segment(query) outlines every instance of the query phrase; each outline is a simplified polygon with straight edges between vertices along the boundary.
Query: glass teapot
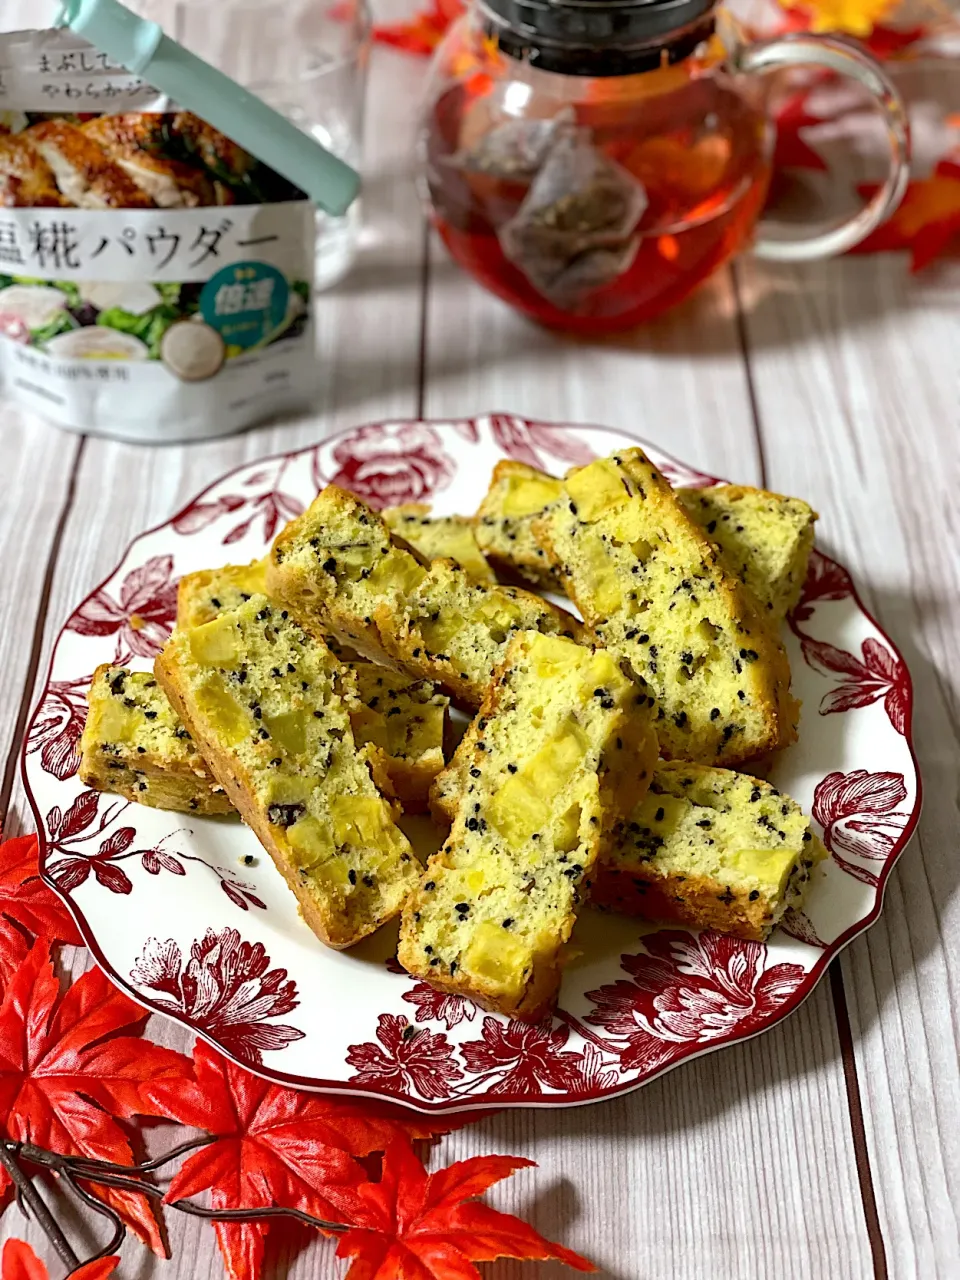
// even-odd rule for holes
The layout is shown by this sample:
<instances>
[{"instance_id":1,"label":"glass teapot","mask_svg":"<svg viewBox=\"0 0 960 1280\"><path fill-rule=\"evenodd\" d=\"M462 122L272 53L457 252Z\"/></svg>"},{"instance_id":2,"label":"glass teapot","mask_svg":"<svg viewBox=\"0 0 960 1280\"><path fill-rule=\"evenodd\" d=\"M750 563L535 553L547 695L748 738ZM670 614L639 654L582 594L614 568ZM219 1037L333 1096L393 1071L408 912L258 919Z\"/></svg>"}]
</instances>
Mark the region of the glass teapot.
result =
<instances>
[{"instance_id":1,"label":"glass teapot","mask_svg":"<svg viewBox=\"0 0 960 1280\"><path fill-rule=\"evenodd\" d=\"M839 253L859 242L897 207L909 176L909 134L903 102L880 66L858 46L839 38L797 34L745 44L733 19L708 0L472 0L472 7L449 32L434 56L420 138L421 172L434 224L454 259L490 291L547 325L593 334L624 329L646 321L681 301L733 254L749 245L762 257L795 262ZM812 64L855 79L874 96L887 126L891 163L886 181L863 209L839 227L801 240L769 239L753 234L769 185L775 129L766 112L764 72Z\"/></svg>"}]
</instances>

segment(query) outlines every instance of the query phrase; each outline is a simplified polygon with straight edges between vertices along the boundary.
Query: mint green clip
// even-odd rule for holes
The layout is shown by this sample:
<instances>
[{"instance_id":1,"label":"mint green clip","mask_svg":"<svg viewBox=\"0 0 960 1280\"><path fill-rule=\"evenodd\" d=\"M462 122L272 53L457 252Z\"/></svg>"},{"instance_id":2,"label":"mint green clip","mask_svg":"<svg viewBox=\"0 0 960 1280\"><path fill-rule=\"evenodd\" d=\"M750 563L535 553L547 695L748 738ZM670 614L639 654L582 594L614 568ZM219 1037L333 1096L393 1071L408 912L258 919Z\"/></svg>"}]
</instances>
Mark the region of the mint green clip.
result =
<instances>
[{"instance_id":1,"label":"mint green clip","mask_svg":"<svg viewBox=\"0 0 960 1280\"><path fill-rule=\"evenodd\" d=\"M358 194L360 179L356 171L233 80L165 35L159 24L140 18L116 0L63 0L57 26L68 26L121 66L144 78L182 107L204 119L259 159L269 157L269 165L305 192L328 214L342 216Z\"/></svg>"}]
</instances>

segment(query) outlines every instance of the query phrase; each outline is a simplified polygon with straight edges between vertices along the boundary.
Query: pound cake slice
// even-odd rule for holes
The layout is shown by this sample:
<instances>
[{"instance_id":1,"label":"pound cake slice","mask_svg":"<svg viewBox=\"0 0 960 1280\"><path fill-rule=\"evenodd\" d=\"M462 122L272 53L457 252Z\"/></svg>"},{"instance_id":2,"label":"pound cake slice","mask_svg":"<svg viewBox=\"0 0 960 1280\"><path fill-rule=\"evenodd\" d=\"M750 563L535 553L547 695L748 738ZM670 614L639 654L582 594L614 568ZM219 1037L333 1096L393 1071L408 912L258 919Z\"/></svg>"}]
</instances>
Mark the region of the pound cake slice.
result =
<instances>
[{"instance_id":1,"label":"pound cake slice","mask_svg":"<svg viewBox=\"0 0 960 1280\"><path fill-rule=\"evenodd\" d=\"M306 924L330 947L351 946L397 914L417 880L418 866L405 836L395 824L393 810L374 785L367 750L356 748L350 715L357 707L355 676L314 636L261 593L199 627L175 630L155 663L156 676L200 749L208 767L263 844L298 899Z\"/></svg>"},{"instance_id":2,"label":"pound cake slice","mask_svg":"<svg viewBox=\"0 0 960 1280\"><path fill-rule=\"evenodd\" d=\"M827 853L798 805L765 781L734 772L685 763L661 764L653 775L649 790L605 843L595 874L591 898L594 905L652 920L673 920L689 926L706 927L750 940L762 941L790 907L800 907L814 867Z\"/></svg>"},{"instance_id":3,"label":"pound cake slice","mask_svg":"<svg viewBox=\"0 0 960 1280\"><path fill-rule=\"evenodd\" d=\"M533 523L533 532L553 562L564 573L567 589L599 642L646 679L658 701L658 736L663 757L732 766L787 746L795 740L798 706L789 693L790 673L785 651L775 634L762 622L752 597L722 566L718 551L686 514L665 479L639 448L631 448L569 473L564 482L564 497Z\"/></svg>"},{"instance_id":4,"label":"pound cake slice","mask_svg":"<svg viewBox=\"0 0 960 1280\"><path fill-rule=\"evenodd\" d=\"M535 538L532 527L533 521L544 513L545 509L562 496L563 482L523 462L502 459L494 468L489 488L474 518L476 538L483 554L502 572L513 572L536 587L563 592L563 579Z\"/></svg>"},{"instance_id":5,"label":"pound cake slice","mask_svg":"<svg viewBox=\"0 0 960 1280\"><path fill-rule=\"evenodd\" d=\"M720 485L707 489L675 488L674 493L687 513L719 548L726 569L752 592L767 620L779 624L799 598L813 544L816 512L802 500L747 486ZM562 494L563 482L522 462L502 461L494 469L490 487L475 517L477 540L486 556L499 570L517 573L542 588L564 591L563 577L547 563L546 553L534 537L533 522Z\"/></svg>"},{"instance_id":6,"label":"pound cake slice","mask_svg":"<svg viewBox=\"0 0 960 1280\"><path fill-rule=\"evenodd\" d=\"M471 519L461 516L432 517L428 505L412 503L383 510L381 514L388 527L428 560L451 559L461 566L475 582L496 583L495 574L479 548Z\"/></svg>"},{"instance_id":7,"label":"pound cake slice","mask_svg":"<svg viewBox=\"0 0 960 1280\"><path fill-rule=\"evenodd\" d=\"M789 907L800 907L814 867L827 853L797 804L764 781L735 772L682 762L663 763L653 770L649 789L628 817L603 837L594 874L590 902L598 907L651 920L671 920L693 927L705 927L750 940L763 940ZM440 826L449 826L455 817L464 780L455 760L438 776L431 793L431 808Z\"/></svg>"},{"instance_id":8,"label":"pound cake slice","mask_svg":"<svg viewBox=\"0 0 960 1280\"><path fill-rule=\"evenodd\" d=\"M433 680L465 706L477 710L495 668L501 663L511 634L522 629L580 639L583 627L569 614L523 589L476 583L452 560L436 560L426 565L402 540L392 537L382 517L346 491L327 485L304 514L290 523L275 541L267 574L269 590L295 614L333 632L340 638L419 679Z\"/></svg>"},{"instance_id":9,"label":"pound cake slice","mask_svg":"<svg viewBox=\"0 0 960 1280\"><path fill-rule=\"evenodd\" d=\"M586 894L600 842L646 786L657 754L645 698L608 652L592 651L569 640L527 631L515 636L484 699L465 761L466 780L448 840L429 862L419 886L404 910L398 959L408 971L442 990L466 995L484 1007L535 1022L554 1004L561 976L563 946L569 938L582 895ZM635 699L643 696L642 715Z\"/></svg>"},{"instance_id":10,"label":"pound cake slice","mask_svg":"<svg viewBox=\"0 0 960 1280\"><path fill-rule=\"evenodd\" d=\"M377 759L378 770L389 780L390 788L400 801L405 812L424 812L427 808L431 785L444 766L446 744L450 736L449 701L429 680L412 681L406 676L369 662L359 661L351 664L356 677L360 706L350 717L357 746L366 746Z\"/></svg>"},{"instance_id":11,"label":"pound cake slice","mask_svg":"<svg viewBox=\"0 0 960 1280\"><path fill-rule=\"evenodd\" d=\"M724 485L705 489L676 489L676 496L690 517L697 522L719 548L726 568L750 590L768 621L779 624L798 601L801 592L814 539L814 525L818 514L802 500L746 486Z\"/></svg>"},{"instance_id":12,"label":"pound cake slice","mask_svg":"<svg viewBox=\"0 0 960 1280\"><path fill-rule=\"evenodd\" d=\"M449 733L448 700L428 681L410 679L363 660L327 634L322 636L329 649L356 672L360 702L351 714L356 746L373 745L378 777L400 801L405 812L422 812L427 806L429 788L436 774L443 768L445 740ZM247 566L231 566L184 575L178 587L178 625L185 627L201 625L244 602L255 592L265 593L266 559Z\"/></svg>"},{"instance_id":13,"label":"pound cake slice","mask_svg":"<svg viewBox=\"0 0 960 1280\"><path fill-rule=\"evenodd\" d=\"M88 696L88 715L78 748L80 755L79 776L87 787L115 794L155 808L204 814L226 814L234 811L230 800L210 775L188 732L152 674L103 664L95 670Z\"/></svg>"}]
</instances>

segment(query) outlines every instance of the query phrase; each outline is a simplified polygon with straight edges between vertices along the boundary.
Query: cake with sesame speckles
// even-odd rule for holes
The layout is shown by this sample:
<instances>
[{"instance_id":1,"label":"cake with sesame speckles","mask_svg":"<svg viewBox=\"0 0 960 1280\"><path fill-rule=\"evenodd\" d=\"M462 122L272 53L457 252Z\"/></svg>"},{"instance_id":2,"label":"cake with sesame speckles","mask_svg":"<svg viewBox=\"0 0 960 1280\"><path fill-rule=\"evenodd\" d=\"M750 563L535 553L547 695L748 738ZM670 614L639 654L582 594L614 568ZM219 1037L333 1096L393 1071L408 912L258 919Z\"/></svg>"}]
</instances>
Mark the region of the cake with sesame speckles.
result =
<instances>
[{"instance_id":1,"label":"cake with sesame speckles","mask_svg":"<svg viewBox=\"0 0 960 1280\"><path fill-rule=\"evenodd\" d=\"M639 448L631 448L571 472L565 477L563 498L533 522L533 532L555 566L563 572L567 589L596 639L645 678L658 701L658 733L663 757L732 766L783 748L795 740L799 706L790 695L790 668L781 642L760 617L752 597L724 568L717 550L679 504L669 484Z\"/></svg>"},{"instance_id":2,"label":"cake with sesame speckles","mask_svg":"<svg viewBox=\"0 0 960 1280\"><path fill-rule=\"evenodd\" d=\"M381 514L389 528L408 543L427 560L451 559L461 566L474 581L489 583L496 583L496 576L483 554L477 541L471 519L461 516L432 516L428 505L412 503L382 510Z\"/></svg>"},{"instance_id":3,"label":"cake with sesame speckles","mask_svg":"<svg viewBox=\"0 0 960 1280\"><path fill-rule=\"evenodd\" d=\"M355 672L360 703L350 714L357 746L370 745L381 785L400 800L405 812L423 812L427 806L429 789L438 772L444 767L444 751L449 732L449 699L426 680L415 680L359 658L325 631L323 638L328 648ZM183 627L200 626L249 599L253 593L264 591L266 560L260 560L246 566L225 566L219 569L199 571L182 577L178 590L178 624Z\"/></svg>"},{"instance_id":4,"label":"cake with sesame speckles","mask_svg":"<svg viewBox=\"0 0 960 1280\"><path fill-rule=\"evenodd\" d=\"M571 615L526 590L474 582L452 559L427 562L392 534L380 515L339 487L328 484L303 515L291 522L275 541L267 574L268 590L298 616L333 634L377 660L401 669L414 678L432 680L463 705L476 711L513 632L530 629L580 639L584 629Z\"/></svg>"},{"instance_id":5,"label":"cake with sesame speckles","mask_svg":"<svg viewBox=\"0 0 960 1280\"><path fill-rule=\"evenodd\" d=\"M530 631L515 635L459 755L465 782L447 842L431 860L404 912L398 956L405 969L442 990L463 994L485 1007L535 1022L554 1003L560 980L564 952L602 841L645 788L656 759L656 740L646 699L609 653Z\"/></svg>"},{"instance_id":6,"label":"cake with sesame speckles","mask_svg":"<svg viewBox=\"0 0 960 1280\"><path fill-rule=\"evenodd\" d=\"M799 599L814 541L814 525L818 515L806 502L767 491L743 486L725 485L700 490L680 489L675 491L682 506L719 548L725 565L734 576L750 590L765 617L775 623L781 622Z\"/></svg>"},{"instance_id":7,"label":"cake with sesame speckles","mask_svg":"<svg viewBox=\"0 0 960 1280\"><path fill-rule=\"evenodd\" d=\"M152 674L106 664L96 668L88 695L88 714L78 748L80 755L79 776L86 786L156 808L204 814L226 814L234 811L230 800L212 778L191 737Z\"/></svg>"},{"instance_id":8,"label":"cake with sesame speckles","mask_svg":"<svg viewBox=\"0 0 960 1280\"><path fill-rule=\"evenodd\" d=\"M725 568L752 592L765 618L779 624L797 601L806 574L817 515L806 502L764 490L736 485L719 485L704 489L678 487L673 491L684 509L718 547ZM563 576L551 565L533 533L533 524L563 492L563 482L523 462L504 460L495 467L489 488L474 519L478 542L486 555L500 570L518 574L538 587L564 592Z\"/></svg>"},{"instance_id":9,"label":"cake with sesame speckles","mask_svg":"<svg viewBox=\"0 0 960 1280\"><path fill-rule=\"evenodd\" d=\"M200 626L175 630L155 662L156 675L213 774L271 856L297 898L305 921L323 942L338 949L352 945L398 913L417 880L418 866L405 836L396 825L394 810L375 785L368 750L356 747L351 718L359 706L355 675L332 654L318 634L312 634L264 595L258 594Z\"/></svg>"},{"instance_id":10,"label":"cake with sesame speckles","mask_svg":"<svg viewBox=\"0 0 960 1280\"><path fill-rule=\"evenodd\" d=\"M657 767L647 793L604 844L591 895L592 904L653 920L670 920L694 927L706 927L757 942L765 939L787 909L800 907L814 868L827 854L798 805L767 782L735 772L678 762Z\"/></svg>"}]
</instances>

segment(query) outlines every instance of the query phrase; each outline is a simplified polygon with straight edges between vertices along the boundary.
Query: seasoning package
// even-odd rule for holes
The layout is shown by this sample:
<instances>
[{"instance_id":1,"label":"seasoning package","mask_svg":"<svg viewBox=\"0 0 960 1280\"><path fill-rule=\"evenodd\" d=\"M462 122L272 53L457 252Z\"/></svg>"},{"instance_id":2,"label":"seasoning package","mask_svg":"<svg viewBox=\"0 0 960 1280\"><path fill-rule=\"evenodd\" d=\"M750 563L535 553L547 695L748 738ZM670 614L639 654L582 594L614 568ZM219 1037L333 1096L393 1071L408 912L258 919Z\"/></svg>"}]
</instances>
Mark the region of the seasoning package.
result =
<instances>
[{"instance_id":1,"label":"seasoning package","mask_svg":"<svg viewBox=\"0 0 960 1280\"><path fill-rule=\"evenodd\" d=\"M303 192L195 115L177 106L67 30L0 34L0 380L6 395L65 428L147 442L199 439L222 435L309 404L315 377L311 302L315 240L315 208Z\"/></svg>"}]
</instances>

